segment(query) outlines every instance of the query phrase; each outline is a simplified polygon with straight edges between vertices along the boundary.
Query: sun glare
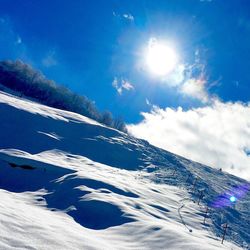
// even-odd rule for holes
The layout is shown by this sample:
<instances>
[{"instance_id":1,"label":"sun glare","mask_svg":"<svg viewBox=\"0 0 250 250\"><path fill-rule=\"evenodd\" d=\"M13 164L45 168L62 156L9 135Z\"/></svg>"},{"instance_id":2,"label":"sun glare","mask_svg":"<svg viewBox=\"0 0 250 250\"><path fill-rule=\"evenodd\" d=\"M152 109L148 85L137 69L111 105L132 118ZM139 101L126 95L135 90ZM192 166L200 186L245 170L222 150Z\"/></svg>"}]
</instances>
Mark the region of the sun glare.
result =
<instances>
[{"instance_id":1,"label":"sun glare","mask_svg":"<svg viewBox=\"0 0 250 250\"><path fill-rule=\"evenodd\" d=\"M176 52L170 47L166 44L159 42L155 39L151 39L148 46L146 54L146 63L149 69L152 73L156 75L163 76L168 74L172 71L173 71L176 65L178 60Z\"/></svg>"}]
</instances>

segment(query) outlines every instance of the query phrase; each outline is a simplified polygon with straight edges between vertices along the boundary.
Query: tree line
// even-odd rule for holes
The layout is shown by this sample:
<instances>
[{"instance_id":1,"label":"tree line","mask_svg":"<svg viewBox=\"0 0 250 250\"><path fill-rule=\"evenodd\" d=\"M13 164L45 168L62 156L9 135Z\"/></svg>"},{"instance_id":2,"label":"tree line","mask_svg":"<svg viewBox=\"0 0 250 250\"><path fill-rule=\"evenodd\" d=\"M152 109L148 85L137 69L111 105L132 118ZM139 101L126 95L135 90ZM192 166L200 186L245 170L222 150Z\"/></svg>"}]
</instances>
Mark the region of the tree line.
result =
<instances>
[{"instance_id":1,"label":"tree line","mask_svg":"<svg viewBox=\"0 0 250 250\"><path fill-rule=\"evenodd\" d=\"M80 95L73 92L69 89L63 86L56 83L55 81L47 79L40 71L34 69L29 65L25 63L20 60L13 61L9 60L0 61L0 84L18 93L22 96L30 97L36 99L41 103L52 107L69 111L75 112L88 117L108 126L112 127L119 130L123 132L127 132L126 126L121 118L113 118L112 114L108 111L102 112L98 111L93 101L89 100L86 96Z\"/></svg>"}]
</instances>

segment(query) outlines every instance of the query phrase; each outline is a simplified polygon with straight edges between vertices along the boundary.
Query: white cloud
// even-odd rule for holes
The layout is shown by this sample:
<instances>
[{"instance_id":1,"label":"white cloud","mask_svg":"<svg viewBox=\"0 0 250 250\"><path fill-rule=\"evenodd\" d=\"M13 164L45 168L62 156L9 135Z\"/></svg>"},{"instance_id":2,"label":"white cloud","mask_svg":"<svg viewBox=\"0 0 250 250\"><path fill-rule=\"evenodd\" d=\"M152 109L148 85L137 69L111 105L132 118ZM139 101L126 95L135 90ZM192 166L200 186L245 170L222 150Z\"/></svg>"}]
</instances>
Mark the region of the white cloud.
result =
<instances>
[{"instance_id":1,"label":"white cloud","mask_svg":"<svg viewBox=\"0 0 250 250\"><path fill-rule=\"evenodd\" d=\"M119 79L116 77L115 77L112 83L112 85L117 91L120 95L124 92L122 91L125 90L129 91L134 89L134 87L128 80L122 79L124 78Z\"/></svg>"},{"instance_id":2,"label":"white cloud","mask_svg":"<svg viewBox=\"0 0 250 250\"><path fill-rule=\"evenodd\" d=\"M53 50L51 51L49 51L46 56L42 59L42 63L45 67L49 67L54 66L58 64L57 60L55 58L55 51Z\"/></svg>"},{"instance_id":3,"label":"white cloud","mask_svg":"<svg viewBox=\"0 0 250 250\"><path fill-rule=\"evenodd\" d=\"M125 19L129 19L128 20L133 22L134 20L134 16L128 13L124 13L126 14L123 14L123 16Z\"/></svg>"},{"instance_id":4,"label":"white cloud","mask_svg":"<svg viewBox=\"0 0 250 250\"><path fill-rule=\"evenodd\" d=\"M114 17L117 17L119 19L125 19L129 21L134 22L134 18L135 19L133 15L129 13L119 14L117 12L113 11L112 13Z\"/></svg>"},{"instance_id":5,"label":"white cloud","mask_svg":"<svg viewBox=\"0 0 250 250\"><path fill-rule=\"evenodd\" d=\"M205 88L206 80L201 78L199 79L192 78L190 79L189 79L185 82L182 85L180 89L181 92L185 95L198 99L204 103L207 103L209 99L209 96Z\"/></svg>"},{"instance_id":6,"label":"white cloud","mask_svg":"<svg viewBox=\"0 0 250 250\"><path fill-rule=\"evenodd\" d=\"M185 157L211 166L216 168L220 168L231 173L239 176L243 178L250 179L250 157L248 153L250 150L250 104L236 103L224 103L216 100L209 106L184 111L182 108L174 109L169 108L161 109L155 106L150 113L142 113L144 118L142 122L138 124L128 126L129 131L137 137L145 139L155 145Z\"/></svg>"}]
</instances>

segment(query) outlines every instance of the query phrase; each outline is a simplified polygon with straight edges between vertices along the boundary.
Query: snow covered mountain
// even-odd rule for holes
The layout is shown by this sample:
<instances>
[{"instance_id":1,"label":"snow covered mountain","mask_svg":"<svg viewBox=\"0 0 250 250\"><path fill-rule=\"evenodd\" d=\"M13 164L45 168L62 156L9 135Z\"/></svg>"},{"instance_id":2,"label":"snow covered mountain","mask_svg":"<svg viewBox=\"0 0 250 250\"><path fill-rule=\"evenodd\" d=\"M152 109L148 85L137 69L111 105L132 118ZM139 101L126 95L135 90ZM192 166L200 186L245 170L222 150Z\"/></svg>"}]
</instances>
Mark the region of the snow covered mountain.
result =
<instances>
[{"instance_id":1,"label":"snow covered mountain","mask_svg":"<svg viewBox=\"0 0 250 250\"><path fill-rule=\"evenodd\" d=\"M194 162L152 146L147 142L102 125L81 115L52 108L2 92L0 92L0 206L0 249L151 249L250 249L250 243L250 183L242 179ZM228 224L224 244L221 243L222 236Z\"/></svg>"}]
</instances>

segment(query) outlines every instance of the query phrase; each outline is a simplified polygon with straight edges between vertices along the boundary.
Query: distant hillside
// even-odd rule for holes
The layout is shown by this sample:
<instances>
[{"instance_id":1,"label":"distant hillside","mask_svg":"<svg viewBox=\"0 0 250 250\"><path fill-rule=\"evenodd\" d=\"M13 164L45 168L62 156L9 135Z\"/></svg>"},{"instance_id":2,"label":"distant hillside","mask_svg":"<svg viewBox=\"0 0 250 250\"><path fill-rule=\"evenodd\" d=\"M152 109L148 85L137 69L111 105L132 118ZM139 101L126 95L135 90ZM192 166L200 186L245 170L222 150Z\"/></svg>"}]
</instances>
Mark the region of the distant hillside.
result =
<instances>
[{"instance_id":1,"label":"distant hillside","mask_svg":"<svg viewBox=\"0 0 250 250\"><path fill-rule=\"evenodd\" d=\"M49 106L61 109L78 113L88 117L108 126L112 127L119 130L123 132L127 132L125 124L121 118L114 119L110 111L106 111L102 113L98 111L93 102L86 97L73 92L67 88L56 83L55 81L47 79L41 72L34 69L29 65L24 63L20 60L12 61L9 60L5 61L0 61L0 83L6 87L20 94L20 96L24 96L33 98L37 100L41 103Z\"/></svg>"}]
</instances>

